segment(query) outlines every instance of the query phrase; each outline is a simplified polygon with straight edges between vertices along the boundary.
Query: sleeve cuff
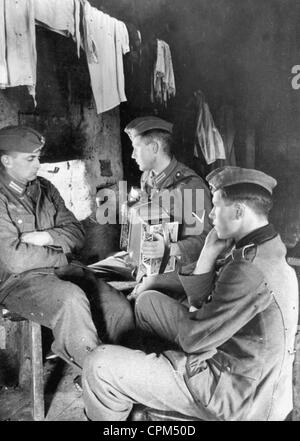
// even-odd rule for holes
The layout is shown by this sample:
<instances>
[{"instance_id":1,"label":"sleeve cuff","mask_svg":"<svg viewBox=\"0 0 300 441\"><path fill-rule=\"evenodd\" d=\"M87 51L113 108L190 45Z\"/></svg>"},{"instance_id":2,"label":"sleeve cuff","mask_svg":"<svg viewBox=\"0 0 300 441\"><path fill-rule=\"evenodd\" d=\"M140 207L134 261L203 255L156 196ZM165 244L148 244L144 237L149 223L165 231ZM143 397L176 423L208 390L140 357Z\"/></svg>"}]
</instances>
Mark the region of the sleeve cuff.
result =
<instances>
[{"instance_id":1,"label":"sleeve cuff","mask_svg":"<svg viewBox=\"0 0 300 441\"><path fill-rule=\"evenodd\" d=\"M60 234L52 230L47 230L47 231L51 236L53 240L53 245L61 248L64 254L66 254L70 252L71 251L69 247L60 240Z\"/></svg>"},{"instance_id":2,"label":"sleeve cuff","mask_svg":"<svg viewBox=\"0 0 300 441\"><path fill-rule=\"evenodd\" d=\"M188 298L189 304L197 308L201 307L203 300L212 292L213 286L214 275L214 271L199 275L190 275L186 276L179 274L179 278L185 291Z\"/></svg>"}]
</instances>

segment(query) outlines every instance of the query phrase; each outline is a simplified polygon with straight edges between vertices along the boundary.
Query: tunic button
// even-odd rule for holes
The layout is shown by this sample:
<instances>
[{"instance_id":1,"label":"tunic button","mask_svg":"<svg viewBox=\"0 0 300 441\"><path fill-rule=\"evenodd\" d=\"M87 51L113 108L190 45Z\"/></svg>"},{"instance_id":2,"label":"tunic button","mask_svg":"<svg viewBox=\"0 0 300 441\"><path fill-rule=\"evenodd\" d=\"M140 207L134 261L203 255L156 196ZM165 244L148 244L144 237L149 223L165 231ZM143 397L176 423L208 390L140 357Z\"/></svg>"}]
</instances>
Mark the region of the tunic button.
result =
<instances>
[{"instance_id":1,"label":"tunic button","mask_svg":"<svg viewBox=\"0 0 300 441\"><path fill-rule=\"evenodd\" d=\"M231 371L231 367L229 366L227 366L226 369L229 373Z\"/></svg>"},{"instance_id":2,"label":"tunic button","mask_svg":"<svg viewBox=\"0 0 300 441\"><path fill-rule=\"evenodd\" d=\"M20 218L17 222L18 224L22 224L22 220Z\"/></svg>"},{"instance_id":3,"label":"tunic button","mask_svg":"<svg viewBox=\"0 0 300 441\"><path fill-rule=\"evenodd\" d=\"M210 303L212 300L212 295L209 295L206 300L206 303Z\"/></svg>"}]
</instances>

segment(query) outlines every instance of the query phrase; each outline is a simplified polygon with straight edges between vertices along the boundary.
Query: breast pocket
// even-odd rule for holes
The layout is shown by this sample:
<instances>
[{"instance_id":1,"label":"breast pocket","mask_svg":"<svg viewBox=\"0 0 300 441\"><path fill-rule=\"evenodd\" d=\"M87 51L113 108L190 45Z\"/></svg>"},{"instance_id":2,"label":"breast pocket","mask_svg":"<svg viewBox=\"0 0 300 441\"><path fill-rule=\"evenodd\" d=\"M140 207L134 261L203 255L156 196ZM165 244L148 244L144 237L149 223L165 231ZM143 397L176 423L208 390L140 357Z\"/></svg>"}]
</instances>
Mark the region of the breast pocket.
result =
<instances>
[{"instance_id":1,"label":"breast pocket","mask_svg":"<svg viewBox=\"0 0 300 441\"><path fill-rule=\"evenodd\" d=\"M38 218L38 225L40 229L49 229L54 227L55 225L55 220L57 212L57 211L54 205L50 202L48 202L48 203L44 205L43 210L40 210Z\"/></svg>"},{"instance_id":2,"label":"breast pocket","mask_svg":"<svg viewBox=\"0 0 300 441\"><path fill-rule=\"evenodd\" d=\"M12 215L13 221L20 232L22 233L35 231L35 216L31 214L16 213Z\"/></svg>"}]
</instances>

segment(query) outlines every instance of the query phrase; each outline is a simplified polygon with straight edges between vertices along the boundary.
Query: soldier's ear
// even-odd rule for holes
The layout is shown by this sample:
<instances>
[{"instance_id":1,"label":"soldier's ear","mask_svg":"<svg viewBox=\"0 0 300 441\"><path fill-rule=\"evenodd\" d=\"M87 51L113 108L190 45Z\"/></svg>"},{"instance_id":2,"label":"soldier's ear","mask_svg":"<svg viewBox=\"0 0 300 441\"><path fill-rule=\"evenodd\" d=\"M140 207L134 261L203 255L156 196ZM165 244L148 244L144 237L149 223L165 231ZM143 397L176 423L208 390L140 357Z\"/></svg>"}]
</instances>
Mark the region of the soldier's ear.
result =
<instances>
[{"instance_id":1,"label":"soldier's ear","mask_svg":"<svg viewBox=\"0 0 300 441\"><path fill-rule=\"evenodd\" d=\"M157 141L153 141L152 144L153 151L155 154L158 153L159 147L159 145Z\"/></svg>"},{"instance_id":2,"label":"soldier's ear","mask_svg":"<svg viewBox=\"0 0 300 441\"><path fill-rule=\"evenodd\" d=\"M235 206L236 210L235 216L236 214L236 219L240 219L244 216L245 210L245 205L241 203L237 202Z\"/></svg>"},{"instance_id":3,"label":"soldier's ear","mask_svg":"<svg viewBox=\"0 0 300 441\"><path fill-rule=\"evenodd\" d=\"M2 165L6 168L9 168L10 166L11 161L9 160L11 159L9 155L2 155L1 157L1 161Z\"/></svg>"}]
</instances>

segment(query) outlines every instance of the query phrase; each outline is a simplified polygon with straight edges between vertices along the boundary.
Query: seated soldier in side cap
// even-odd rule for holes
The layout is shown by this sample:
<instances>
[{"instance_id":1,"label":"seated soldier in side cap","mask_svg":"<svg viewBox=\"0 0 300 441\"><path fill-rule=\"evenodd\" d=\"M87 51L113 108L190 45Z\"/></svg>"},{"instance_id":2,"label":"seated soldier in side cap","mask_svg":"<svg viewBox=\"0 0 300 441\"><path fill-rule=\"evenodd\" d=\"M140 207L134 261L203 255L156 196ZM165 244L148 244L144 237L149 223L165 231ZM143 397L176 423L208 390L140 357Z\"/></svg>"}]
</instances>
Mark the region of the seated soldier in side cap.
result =
<instances>
[{"instance_id":1,"label":"seated soldier in side cap","mask_svg":"<svg viewBox=\"0 0 300 441\"><path fill-rule=\"evenodd\" d=\"M86 354L100 344L100 337L115 343L130 329L134 327L132 309L124 296L80 267L68 264L69 257L83 246L84 234L80 223L66 207L58 191L49 181L37 176L40 154L45 142L41 134L29 127L11 126L0 130L0 305L22 316L52 329L54 337L53 351L61 357L81 368ZM122 306L122 321L116 318L114 311Z\"/></svg>"},{"instance_id":2,"label":"seated soldier in side cap","mask_svg":"<svg viewBox=\"0 0 300 441\"><path fill-rule=\"evenodd\" d=\"M286 248L274 228L268 221L268 214L272 204L272 191L276 184L275 179L258 170L243 169L238 167L225 167L216 170L206 177L213 190L213 208L210 214L214 227L208 234L193 275L179 275L189 301L189 309L175 300L156 291L145 292L140 295L135 306L136 323L139 328L165 341L165 348L158 354L150 354L125 348L105 345L105 351L96 349L86 360L83 371L83 393L87 415L92 420L126 420L136 402L163 411L175 411L186 416L207 420L284 420L292 409L292 369L294 358L294 347L298 316L298 287L295 272L286 262ZM221 262L218 257L231 244L233 249Z\"/></svg>"},{"instance_id":3,"label":"seated soldier in side cap","mask_svg":"<svg viewBox=\"0 0 300 441\"><path fill-rule=\"evenodd\" d=\"M159 200L160 195L166 190L175 194L175 190L179 190L179 194L182 198L182 222L180 234L180 240L176 243L171 244L171 255L180 256L182 264L188 264L196 260L203 245L207 234L210 228L208 214L211 208L211 199L209 190L204 180L188 167L176 160L171 151L172 139L172 124L154 116L138 118L129 123L125 129L132 142L133 150L132 157L136 162L143 173L141 177L141 189L146 192L152 203ZM144 242L143 253L145 257L154 258L163 256L163 246L162 241ZM201 190L196 194L202 202L199 206L198 218L193 218L192 213L196 211L195 190ZM174 215L176 200L175 196L175 202L170 208L170 216ZM193 190L191 200L186 200L185 195L189 195L188 189ZM188 221L195 226L189 225ZM193 229L193 234L189 233Z\"/></svg>"},{"instance_id":4,"label":"seated soldier in side cap","mask_svg":"<svg viewBox=\"0 0 300 441\"><path fill-rule=\"evenodd\" d=\"M188 167L176 160L171 151L172 137L172 124L160 118L153 116L145 116L133 120L126 126L125 131L131 139L133 148L132 157L136 162L142 172L141 181L141 192L150 203L149 213L154 212L153 206L159 206L162 214L168 214L171 221L174 220L179 222L178 242L170 244L169 255L177 258L184 267L196 261L202 248L207 234L211 227L208 216L211 209L211 196L207 185L204 180ZM163 258L165 250L163 236L157 235L153 241L144 241L142 251L145 259ZM150 284L155 283L151 278L144 278L143 283L138 285L129 298L135 298ZM150 217L149 222L154 221Z\"/></svg>"}]
</instances>

